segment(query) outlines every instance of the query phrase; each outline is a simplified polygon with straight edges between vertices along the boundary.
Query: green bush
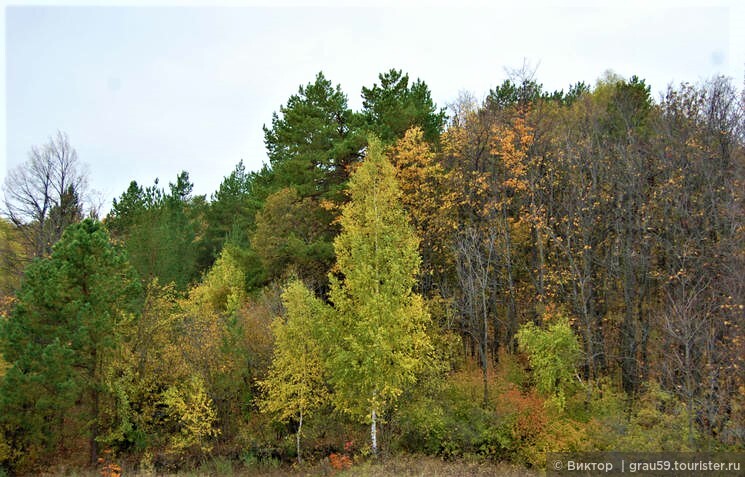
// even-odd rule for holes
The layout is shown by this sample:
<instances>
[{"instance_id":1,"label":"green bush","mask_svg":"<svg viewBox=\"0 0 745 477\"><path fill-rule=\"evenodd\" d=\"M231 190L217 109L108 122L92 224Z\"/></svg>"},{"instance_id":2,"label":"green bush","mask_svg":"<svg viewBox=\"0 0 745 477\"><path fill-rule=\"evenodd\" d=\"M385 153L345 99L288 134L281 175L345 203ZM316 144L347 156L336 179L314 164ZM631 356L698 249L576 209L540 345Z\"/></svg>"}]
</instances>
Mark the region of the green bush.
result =
<instances>
[{"instance_id":1,"label":"green bush","mask_svg":"<svg viewBox=\"0 0 745 477\"><path fill-rule=\"evenodd\" d=\"M537 328L534 323L529 322L520 327L517 336L520 350L528 355L536 388L543 396L551 398L562 411L566 406L566 400L576 388L576 366L581 354L579 342L566 317L561 316L545 329Z\"/></svg>"},{"instance_id":2,"label":"green bush","mask_svg":"<svg viewBox=\"0 0 745 477\"><path fill-rule=\"evenodd\" d=\"M397 416L399 431L399 445L403 450L414 453L425 453L431 455L438 455L448 459L471 454L479 454L492 457L501 455L504 432L500 427L495 413L491 410L482 408L480 399L474 399L473 384L457 375L451 378L432 398L422 398L411 400L401 407Z\"/></svg>"},{"instance_id":3,"label":"green bush","mask_svg":"<svg viewBox=\"0 0 745 477\"><path fill-rule=\"evenodd\" d=\"M641 397L635 406L626 428L617 439L615 443L616 450L623 451L674 452L685 452L696 451L695 442L698 437L694 426L693 433L689 430L688 413L683 403L673 395L661 389L657 383L651 381L645 393Z\"/></svg>"},{"instance_id":4,"label":"green bush","mask_svg":"<svg viewBox=\"0 0 745 477\"><path fill-rule=\"evenodd\" d=\"M439 452L446 432L445 411L440 403L430 399L424 398L411 403L403 408L399 415L400 437L401 447L410 452L418 452L435 455Z\"/></svg>"},{"instance_id":5,"label":"green bush","mask_svg":"<svg viewBox=\"0 0 745 477\"><path fill-rule=\"evenodd\" d=\"M503 460L509 457L510 453L514 450L516 442L511 431L511 423L507 421L503 421L499 426L489 426L483 430L477 442L479 455L495 460Z\"/></svg>"}]
</instances>

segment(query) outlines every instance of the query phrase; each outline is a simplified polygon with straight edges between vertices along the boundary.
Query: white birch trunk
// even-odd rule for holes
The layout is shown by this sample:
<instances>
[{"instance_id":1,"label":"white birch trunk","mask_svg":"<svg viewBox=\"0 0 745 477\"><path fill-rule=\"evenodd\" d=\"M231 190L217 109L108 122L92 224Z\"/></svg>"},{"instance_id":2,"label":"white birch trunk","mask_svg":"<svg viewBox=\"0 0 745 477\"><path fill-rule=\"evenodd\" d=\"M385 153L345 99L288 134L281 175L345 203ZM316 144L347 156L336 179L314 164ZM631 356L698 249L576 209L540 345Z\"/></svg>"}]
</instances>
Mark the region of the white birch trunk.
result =
<instances>
[{"instance_id":1,"label":"white birch trunk","mask_svg":"<svg viewBox=\"0 0 745 477\"><path fill-rule=\"evenodd\" d=\"M303 423L303 414L301 410L299 418L299 424L298 429L296 435L296 445L298 464L302 464L301 452L301 448L300 444L301 434Z\"/></svg>"},{"instance_id":2,"label":"white birch trunk","mask_svg":"<svg viewBox=\"0 0 745 477\"><path fill-rule=\"evenodd\" d=\"M377 457L378 452L377 439L377 426L376 428L377 421L377 417L376 410L372 408L371 417L371 435L372 449L373 455Z\"/></svg>"}]
</instances>

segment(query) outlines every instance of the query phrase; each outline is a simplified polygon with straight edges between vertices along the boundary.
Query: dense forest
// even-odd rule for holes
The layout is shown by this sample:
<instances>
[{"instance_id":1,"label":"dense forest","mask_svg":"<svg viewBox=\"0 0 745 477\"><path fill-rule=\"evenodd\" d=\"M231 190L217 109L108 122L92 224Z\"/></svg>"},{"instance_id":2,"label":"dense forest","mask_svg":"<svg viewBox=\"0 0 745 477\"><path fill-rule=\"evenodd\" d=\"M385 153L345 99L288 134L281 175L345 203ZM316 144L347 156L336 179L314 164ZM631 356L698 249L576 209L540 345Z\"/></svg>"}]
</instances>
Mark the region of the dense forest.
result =
<instances>
[{"instance_id":1,"label":"dense forest","mask_svg":"<svg viewBox=\"0 0 745 477\"><path fill-rule=\"evenodd\" d=\"M543 468L547 451L635 450L656 451L745 450L745 93L724 77L670 87L657 99L643 79L606 74L593 86L578 82L566 91L547 91L528 74L518 74L491 90L482 102L464 93L446 109L434 104L427 83L391 69L362 91L362 110L352 111L345 93L322 74L293 93L263 129L268 160L260 171L247 171L241 161L210 197L195 195L188 171L179 172L168 186L131 183L102 218L87 197L87 181L72 145L62 132L30 150L28 161L10 172L5 184L0 237L0 475L32 473L62 465L99 467L116 476L122 466L144 472L193 468L216 457L247 466L329 461L335 468L393 453L425 454L450 459L466 456Z\"/></svg>"}]
</instances>

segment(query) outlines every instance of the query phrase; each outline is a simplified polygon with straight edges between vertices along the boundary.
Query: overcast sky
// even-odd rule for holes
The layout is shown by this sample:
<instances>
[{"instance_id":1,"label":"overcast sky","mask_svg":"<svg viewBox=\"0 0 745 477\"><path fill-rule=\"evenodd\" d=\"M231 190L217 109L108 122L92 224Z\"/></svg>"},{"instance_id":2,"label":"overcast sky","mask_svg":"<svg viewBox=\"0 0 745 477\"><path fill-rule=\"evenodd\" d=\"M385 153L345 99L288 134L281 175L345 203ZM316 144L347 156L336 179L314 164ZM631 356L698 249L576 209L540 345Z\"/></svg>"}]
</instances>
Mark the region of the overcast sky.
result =
<instances>
[{"instance_id":1,"label":"overcast sky","mask_svg":"<svg viewBox=\"0 0 745 477\"><path fill-rule=\"evenodd\" d=\"M524 58L537 67L537 78L548 90L560 89L581 80L593 84L608 68L625 77L635 74L647 80L656 96L668 83L697 82L718 74L730 75L741 88L745 71L745 6L736 0L704 3L681 0L673 2L597 2L519 2L489 7L484 1L457 8L448 2L416 2L405 8L359 1L355 7L342 7L340 2L326 2L322 5L273 7L244 3L237 7L174 6L142 7L35 6L11 5L4 9L5 124L0 129L0 140L8 154L0 160L0 185L8 169L25 161L31 146L42 144L59 129L67 133L81 160L89 164L91 187L103 193L109 201L123 192L131 180L150 185L157 176L164 185L183 169L189 171L197 193L210 195L242 158L249 169L258 169L265 160L262 127L298 87L311 81L319 70L347 93L351 108L359 109L361 88L376 83L378 73L395 67L427 82L438 105L446 106L464 89L480 98L506 78L505 68L521 66Z\"/></svg>"}]
</instances>

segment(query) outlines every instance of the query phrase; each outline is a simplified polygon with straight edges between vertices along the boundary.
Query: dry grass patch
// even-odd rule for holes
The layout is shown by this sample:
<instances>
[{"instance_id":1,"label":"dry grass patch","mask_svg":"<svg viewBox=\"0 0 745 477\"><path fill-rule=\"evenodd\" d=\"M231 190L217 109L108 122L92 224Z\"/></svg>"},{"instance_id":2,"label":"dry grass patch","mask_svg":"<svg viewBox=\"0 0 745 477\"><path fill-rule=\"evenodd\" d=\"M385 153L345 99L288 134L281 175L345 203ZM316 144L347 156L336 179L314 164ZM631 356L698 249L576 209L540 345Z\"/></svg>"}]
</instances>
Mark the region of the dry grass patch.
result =
<instances>
[{"instance_id":1,"label":"dry grass patch","mask_svg":"<svg viewBox=\"0 0 745 477\"><path fill-rule=\"evenodd\" d=\"M379 463L364 463L338 474L341 477L412 477L416 476L429 477L446 477L487 476L492 477L497 475L503 477L537 477L540 473L506 463L491 463L465 460L445 461L438 458L427 456L401 456L387 459Z\"/></svg>"},{"instance_id":2,"label":"dry grass patch","mask_svg":"<svg viewBox=\"0 0 745 477\"><path fill-rule=\"evenodd\" d=\"M402 455L383 459L379 462L368 461L354 464L351 468L342 471L333 469L328 460L318 463L305 465L299 468L296 466L282 465L276 468L260 468L246 469L236 463L235 467L231 470L208 469L204 468L170 474L160 473L143 473L125 470L122 476L138 477L209 477L383 477L539 477L541 472L506 463L493 463L464 459L445 461L437 457L413 455ZM93 477L101 477L101 472L97 470L71 469L58 468L44 476Z\"/></svg>"}]
</instances>

